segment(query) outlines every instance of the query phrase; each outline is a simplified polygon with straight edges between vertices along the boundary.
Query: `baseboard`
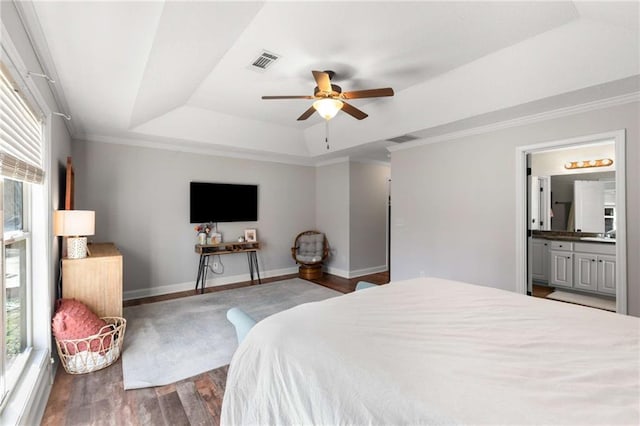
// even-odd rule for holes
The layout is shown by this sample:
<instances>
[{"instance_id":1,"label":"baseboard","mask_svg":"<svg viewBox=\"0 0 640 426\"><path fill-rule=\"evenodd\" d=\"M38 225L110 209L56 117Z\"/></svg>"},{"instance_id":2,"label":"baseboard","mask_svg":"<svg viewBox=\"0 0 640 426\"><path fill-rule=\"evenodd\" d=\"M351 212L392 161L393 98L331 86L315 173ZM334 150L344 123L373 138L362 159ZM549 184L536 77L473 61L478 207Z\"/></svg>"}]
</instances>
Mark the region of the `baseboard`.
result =
<instances>
[{"instance_id":1,"label":"baseboard","mask_svg":"<svg viewBox=\"0 0 640 426\"><path fill-rule=\"evenodd\" d=\"M195 281L186 282L129 291L123 292L123 300L130 300L187 291L195 289ZM348 271L328 266L324 269L327 273L348 279L381 272L388 270L386 265L379 266L351 271ZM250 273L227 276L215 276L208 279L206 283L206 287L212 287L242 282L250 280ZM261 278L267 278L285 275L294 274L298 272L298 267L285 268L261 272Z\"/></svg>"},{"instance_id":2,"label":"baseboard","mask_svg":"<svg viewBox=\"0 0 640 426\"><path fill-rule=\"evenodd\" d=\"M383 265L379 266L350 271L349 276L349 278L356 278L361 276L373 274L382 272L386 272L388 269L386 265Z\"/></svg>"},{"instance_id":3,"label":"baseboard","mask_svg":"<svg viewBox=\"0 0 640 426\"><path fill-rule=\"evenodd\" d=\"M386 265L378 266L356 270L348 271L328 266L325 268L325 272L330 274L349 279L371 274L383 272L387 271L388 269Z\"/></svg>"},{"instance_id":4,"label":"baseboard","mask_svg":"<svg viewBox=\"0 0 640 426\"><path fill-rule=\"evenodd\" d=\"M332 275L335 275L344 278L349 278L349 271L344 270L329 266L324 267L324 271Z\"/></svg>"},{"instance_id":5,"label":"baseboard","mask_svg":"<svg viewBox=\"0 0 640 426\"><path fill-rule=\"evenodd\" d=\"M173 284L142 289L126 291L123 294L123 300L129 300L174 293L191 290L195 290L195 281L186 282ZM226 276L222 275L216 275L207 279L205 287L211 287L224 285L247 281L251 280L250 273ZM287 268L265 271L261 271L260 278L267 278L298 273L298 267Z\"/></svg>"}]
</instances>

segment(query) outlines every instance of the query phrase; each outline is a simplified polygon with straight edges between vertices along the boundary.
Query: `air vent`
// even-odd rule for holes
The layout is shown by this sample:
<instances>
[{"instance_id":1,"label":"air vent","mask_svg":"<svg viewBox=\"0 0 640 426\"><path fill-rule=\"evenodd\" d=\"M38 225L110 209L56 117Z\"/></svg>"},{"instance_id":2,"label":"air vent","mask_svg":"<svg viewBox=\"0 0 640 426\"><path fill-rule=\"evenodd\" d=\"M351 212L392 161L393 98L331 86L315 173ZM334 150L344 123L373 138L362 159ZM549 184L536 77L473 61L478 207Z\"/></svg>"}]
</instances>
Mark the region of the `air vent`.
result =
<instances>
[{"instance_id":1,"label":"air vent","mask_svg":"<svg viewBox=\"0 0 640 426\"><path fill-rule=\"evenodd\" d=\"M386 140L396 143L403 143L418 139L418 137L407 134L405 135L404 135L388 139Z\"/></svg>"},{"instance_id":2,"label":"air vent","mask_svg":"<svg viewBox=\"0 0 640 426\"><path fill-rule=\"evenodd\" d=\"M263 51L260 55L252 64L252 66L261 70L265 70L277 60L280 59L278 55L271 52Z\"/></svg>"}]
</instances>

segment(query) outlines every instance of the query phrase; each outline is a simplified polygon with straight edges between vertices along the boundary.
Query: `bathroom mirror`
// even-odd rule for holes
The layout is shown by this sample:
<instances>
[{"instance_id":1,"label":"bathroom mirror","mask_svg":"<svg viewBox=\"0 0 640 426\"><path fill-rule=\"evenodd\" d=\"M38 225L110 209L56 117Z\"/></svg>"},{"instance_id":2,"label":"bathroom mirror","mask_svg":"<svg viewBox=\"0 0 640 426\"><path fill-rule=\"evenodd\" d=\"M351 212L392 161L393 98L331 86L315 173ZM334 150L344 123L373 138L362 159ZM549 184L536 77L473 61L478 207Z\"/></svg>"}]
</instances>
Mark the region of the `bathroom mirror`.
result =
<instances>
[{"instance_id":1,"label":"bathroom mirror","mask_svg":"<svg viewBox=\"0 0 640 426\"><path fill-rule=\"evenodd\" d=\"M615 171L550 176L551 218L551 225L550 230L557 231L604 233L615 230Z\"/></svg>"}]
</instances>

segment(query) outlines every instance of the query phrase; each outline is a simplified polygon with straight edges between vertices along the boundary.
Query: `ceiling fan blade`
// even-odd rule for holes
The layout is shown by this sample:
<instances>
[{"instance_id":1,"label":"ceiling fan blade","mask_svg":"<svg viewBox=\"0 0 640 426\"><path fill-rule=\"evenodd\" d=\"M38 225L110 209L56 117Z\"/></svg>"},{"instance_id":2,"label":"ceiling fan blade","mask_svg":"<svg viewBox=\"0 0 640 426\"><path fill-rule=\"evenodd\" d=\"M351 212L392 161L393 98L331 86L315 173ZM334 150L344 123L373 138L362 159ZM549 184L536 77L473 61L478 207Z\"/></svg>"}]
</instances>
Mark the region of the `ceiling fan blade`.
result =
<instances>
[{"instance_id":1,"label":"ceiling fan blade","mask_svg":"<svg viewBox=\"0 0 640 426\"><path fill-rule=\"evenodd\" d=\"M262 96L263 101L264 100L283 99L316 99L312 96Z\"/></svg>"},{"instance_id":2,"label":"ceiling fan blade","mask_svg":"<svg viewBox=\"0 0 640 426\"><path fill-rule=\"evenodd\" d=\"M359 109L343 101L343 105L342 110L343 111L350 115L359 120L361 120L369 116L365 113Z\"/></svg>"},{"instance_id":3,"label":"ceiling fan blade","mask_svg":"<svg viewBox=\"0 0 640 426\"><path fill-rule=\"evenodd\" d=\"M304 112L297 120L300 121L305 120L308 118L316 111L314 107L312 106Z\"/></svg>"},{"instance_id":4,"label":"ceiling fan blade","mask_svg":"<svg viewBox=\"0 0 640 426\"><path fill-rule=\"evenodd\" d=\"M332 89L329 76L326 72L316 71L312 71L313 75L318 87L321 92L331 93Z\"/></svg>"},{"instance_id":5,"label":"ceiling fan blade","mask_svg":"<svg viewBox=\"0 0 640 426\"><path fill-rule=\"evenodd\" d=\"M354 99L365 98L380 97L393 96L394 92L392 88L381 88L377 89L372 89L355 91L343 92L341 96L345 99Z\"/></svg>"}]
</instances>

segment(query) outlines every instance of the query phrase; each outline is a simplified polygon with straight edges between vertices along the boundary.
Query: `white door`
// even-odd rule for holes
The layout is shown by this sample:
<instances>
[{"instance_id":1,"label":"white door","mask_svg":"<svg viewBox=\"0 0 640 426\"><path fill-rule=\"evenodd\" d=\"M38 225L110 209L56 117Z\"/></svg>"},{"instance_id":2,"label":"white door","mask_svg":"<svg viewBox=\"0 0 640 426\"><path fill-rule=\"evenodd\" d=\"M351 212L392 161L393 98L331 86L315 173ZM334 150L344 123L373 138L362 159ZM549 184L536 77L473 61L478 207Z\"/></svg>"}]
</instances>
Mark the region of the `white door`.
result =
<instances>
[{"instance_id":1,"label":"white door","mask_svg":"<svg viewBox=\"0 0 640 426\"><path fill-rule=\"evenodd\" d=\"M550 176L530 176L529 187L529 192L530 196L529 229L534 230L551 230L551 201L550 180Z\"/></svg>"},{"instance_id":2,"label":"white door","mask_svg":"<svg viewBox=\"0 0 640 426\"><path fill-rule=\"evenodd\" d=\"M598 181L574 181L574 202L575 232L585 232L604 233L605 226L604 215L604 182Z\"/></svg>"},{"instance_id":3,"label":"white door","mask_svg":"<svg viewBox=\"0 0 640 426\"><path fill-rule=\"evenodd\" d=\"M539 178L536 176L529 176L529 209L529 230L540 230L540 207L539 184Z\"/></svg>"},{"instance_id":4,"label":"white door","mask_svg":"<svg viewBox=\"0 0 640 426\"><path fill-rule=\"evenodd\" d=\"M538 176L539 186L539 195L540 199L539 204L539 210L540 230L551 230L551 181L549 176Z\"/></svg>"}]
</instances>

